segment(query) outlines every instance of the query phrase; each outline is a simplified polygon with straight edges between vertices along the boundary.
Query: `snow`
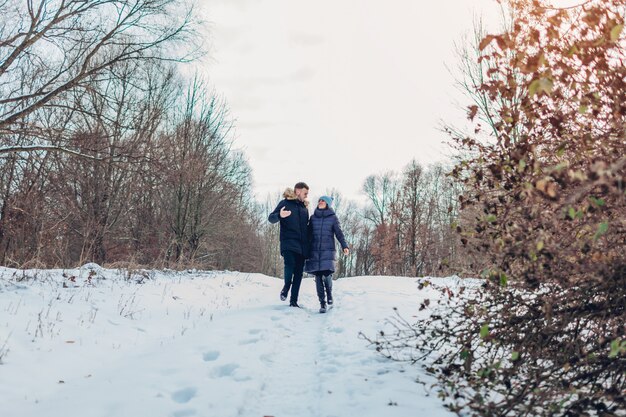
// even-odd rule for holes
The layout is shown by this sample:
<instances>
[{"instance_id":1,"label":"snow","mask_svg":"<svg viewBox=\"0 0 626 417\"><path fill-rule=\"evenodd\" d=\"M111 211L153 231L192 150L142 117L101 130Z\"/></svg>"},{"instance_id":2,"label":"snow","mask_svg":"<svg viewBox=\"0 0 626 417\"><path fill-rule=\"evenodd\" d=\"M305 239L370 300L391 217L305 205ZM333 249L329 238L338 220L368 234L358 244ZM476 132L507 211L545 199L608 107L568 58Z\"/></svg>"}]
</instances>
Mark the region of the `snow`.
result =
<instances>
[{"instance_id":1,"label":"snow","mask_svg":"<svg viewBox=\"0 0 626 417\"><path fill-rule=\"evenodd\" d=\"M335 306L326 314L319 314L313 279L303 280L300 300L305 309L292 309L278 299L282 280L258 274L222 272L126 271L105 269L91 263L75 270L17 270L0 268L0 406L2 416L88 417L93 416L300 416L450 416L430 386L414 382L421 372L419 366L389 361L378 355L358 333L375 336L396 307L407 317L419 317L418 307L424 297L437 297L435 289L417 290L418 279L391 277L359 277L334 281ZM436 285L460 285L455 277L429 280Z\"/></svg>"}]
</instances>

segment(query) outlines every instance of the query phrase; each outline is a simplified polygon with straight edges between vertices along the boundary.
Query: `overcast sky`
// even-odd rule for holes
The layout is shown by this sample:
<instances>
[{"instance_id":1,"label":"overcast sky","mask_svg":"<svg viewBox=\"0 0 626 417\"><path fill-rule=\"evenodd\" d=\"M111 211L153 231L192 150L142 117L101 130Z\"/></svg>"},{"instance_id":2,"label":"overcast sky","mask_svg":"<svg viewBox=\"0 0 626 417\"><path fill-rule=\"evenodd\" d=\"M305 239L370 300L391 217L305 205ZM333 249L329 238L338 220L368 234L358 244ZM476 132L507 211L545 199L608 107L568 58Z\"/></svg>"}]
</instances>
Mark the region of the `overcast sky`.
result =
<instances>
[{"instance_id":1,"label":"overcast sky","mask_svg":"<svg viewBox=\"0 0 626 417\"><path fill-rule=\"evenodd\" d=\"M454 43L471 31L473 16L481 14L489 26L497 29L499 10L496 0L444 0L440 1L394 0L319 0L315 1L279 0L206 0L203 5L203 13L209 23L209 56L199 65L220 94L224 95L237 122L236 145L245 150L253 169L257 198L262 200L301 180L310 184L313 199L332 187L339 189L346 197L361 200L360 190L366 176L388 170L400 171L413 157L425 164L446 159L445 135L438 130L442 121L462 121L463 113L454 102L465 102L453 86L453 77L446 67L455 64Z\"/></svg>"}]
</instances>

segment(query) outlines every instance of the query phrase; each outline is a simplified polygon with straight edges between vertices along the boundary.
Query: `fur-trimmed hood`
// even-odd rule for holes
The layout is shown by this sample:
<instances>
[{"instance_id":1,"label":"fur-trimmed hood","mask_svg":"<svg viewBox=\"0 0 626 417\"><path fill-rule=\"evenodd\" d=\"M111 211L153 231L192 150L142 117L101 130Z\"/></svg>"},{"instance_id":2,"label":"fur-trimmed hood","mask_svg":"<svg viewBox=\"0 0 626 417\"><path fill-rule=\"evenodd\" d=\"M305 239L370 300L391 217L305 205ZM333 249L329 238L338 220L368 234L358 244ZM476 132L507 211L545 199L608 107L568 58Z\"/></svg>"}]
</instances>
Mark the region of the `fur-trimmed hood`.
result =
<instances>
[{"instance_id":1,"label":"fur-trimmed hood","mask_svg":"<svg viewBox=\"0 0 626 417\"><path fill-rule=\"evenodd\" d=\"M295 192L295 190L293 188L287 187L283 193L283 198L289 200L296 200L297 198ZM309 201L307 200L306 200L304 202L305 207L309 208L308 207L309 205Z\"/></svg>"}]
</instances>

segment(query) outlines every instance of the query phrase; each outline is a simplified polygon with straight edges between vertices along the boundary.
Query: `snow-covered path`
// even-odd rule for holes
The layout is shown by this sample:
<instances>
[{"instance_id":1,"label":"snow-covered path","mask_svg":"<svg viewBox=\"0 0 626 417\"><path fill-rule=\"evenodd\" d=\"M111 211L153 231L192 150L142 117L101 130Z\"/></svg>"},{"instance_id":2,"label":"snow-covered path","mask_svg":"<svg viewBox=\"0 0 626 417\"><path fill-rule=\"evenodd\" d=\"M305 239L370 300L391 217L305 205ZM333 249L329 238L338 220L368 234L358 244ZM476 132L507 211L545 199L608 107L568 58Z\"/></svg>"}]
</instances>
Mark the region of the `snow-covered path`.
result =
<instances>
[{"instance_id":1,"label":"snow-covered path","mask_svg":"<svg viewBox=\"0 0 626 417\"><path fill-rule=\"evenodd\" d=\"M306 309L293 309L277 299L282 281L261 275L228 273L157 274L142 284L115 278L115 271L98 271L105 278L93 286L84 286L86 271L68 271L76 277L76 288L62 288L61 271L44 271L36 283L16 283L13 270L3 269L0 284L0 348L6 339L9 350L0 364L0 415L5 416L118 416L279 416L427 416L448 415L437 396L415 381L419 368L389 361L377 355L358 335L359 331L372 335L381 329L395 306L407 316L416 315L422 293L418 292L415 279L382 277L363 277L334 281L336 306L327 315L318 314L313 280L303 280L301 302Z\"/></svg>"}]
</instances>

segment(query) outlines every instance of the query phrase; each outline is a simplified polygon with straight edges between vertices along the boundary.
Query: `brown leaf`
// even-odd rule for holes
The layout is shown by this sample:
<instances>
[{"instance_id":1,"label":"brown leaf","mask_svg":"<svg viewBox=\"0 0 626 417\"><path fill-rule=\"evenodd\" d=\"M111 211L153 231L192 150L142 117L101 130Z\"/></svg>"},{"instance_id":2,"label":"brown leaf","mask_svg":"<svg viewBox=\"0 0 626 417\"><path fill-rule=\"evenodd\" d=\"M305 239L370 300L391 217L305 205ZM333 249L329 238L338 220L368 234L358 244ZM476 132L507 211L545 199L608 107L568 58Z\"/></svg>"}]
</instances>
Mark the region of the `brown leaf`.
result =
<instances>
[{"instance_id":1,"label":"brown leaf","mask_svg":"<svg viewBox=\"0 0 626 417\"><path fill-rule=\"evenodd\" d=\"M468 107L468 119L471 121L473 121L478 111L478 106L476 105L472 105Z\"/></svg>"},{"instance_id":2,"label":"brown leaf","mask_svg":"<svg viewBox=\"0 0 626 417\"><path fill-rule=\"evenodd\" d=\"M479 45L479 49L482 51L483 50L492 42L495 37L496 36L490 35L486 35L482 40Z\"/></svg>"},{"instance_id":3,"label":"brown leaf","mask_svg":"<svg viewBox=\"0 0 626 417\"><path fill-rule=\"evenodd\" d=\"M556 198L557 194L557 185L550 178L546 177L541 179L536 182L535 187L537 190L551 198Z\"/></svg>"}]
</instances>

